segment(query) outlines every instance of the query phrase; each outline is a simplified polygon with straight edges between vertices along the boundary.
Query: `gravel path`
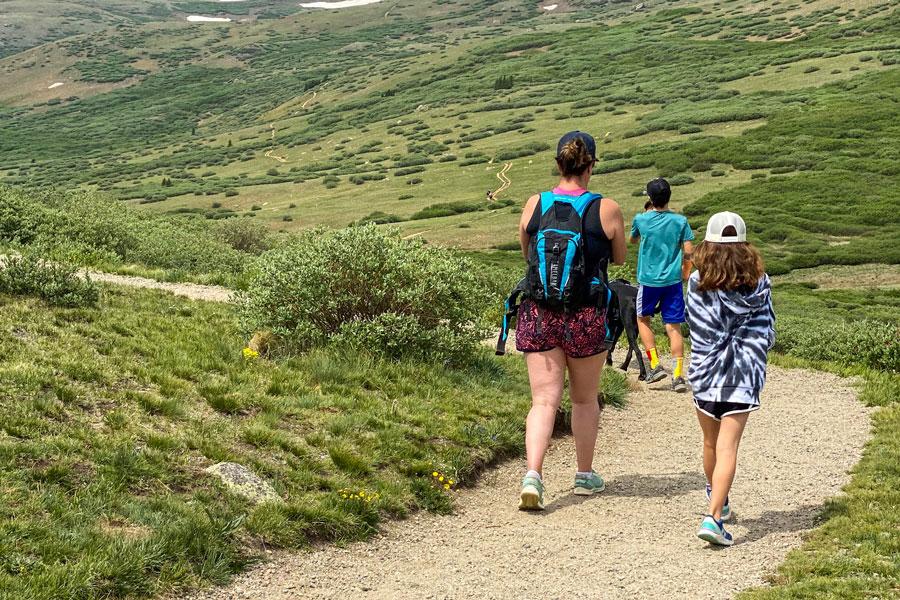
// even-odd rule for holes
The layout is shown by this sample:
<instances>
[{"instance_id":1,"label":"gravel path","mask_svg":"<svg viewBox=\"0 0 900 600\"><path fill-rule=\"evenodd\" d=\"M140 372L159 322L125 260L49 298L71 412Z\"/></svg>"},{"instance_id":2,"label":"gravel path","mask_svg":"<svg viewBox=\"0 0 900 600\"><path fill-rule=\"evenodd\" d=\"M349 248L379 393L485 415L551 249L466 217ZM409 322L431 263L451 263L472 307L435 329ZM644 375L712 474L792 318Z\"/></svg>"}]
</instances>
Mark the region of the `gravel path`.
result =
<instances>
[{"instance_id":1,"label":"gravel path","mask_svg":"<svg viewBox=\"0 0 900 600\"><path fill-rule=\"evenodd\" d=\"M273 553L270 561L239 577L231 586L199 593L194 600L253 599L360 598L375 599L484 598L536 598L621 598L666 599L730 598L739 590L764 583L790 549L799 546L803 532L813 527L818 508L849 480L848 471L858 460L869 429L868 411L859 403L848 381L826 373L771 368L761 410L751 415L741 449L738 476L731 496L736 516L730 529L736 536L736 546L719 551L693 537L705 508L700 452L701 439L689 396L647 389L630 394L628 410L604 410L595 466L609 482L603 495L585 499L571 494L575 452L570 438L556 439L545 464L547 511L523 514L515 509L523 461L512 461L485 473L477 487L458 493L456 514L443 517L419 514L406 521L387 524L374 540L342 547L326 546L304 553ZM703 586L715 579L714 588Z\"/></svg>"},{"instance_id":2,"label":"gravel path","mask_svg":"<svg viewBox=\"0 0 900 600\"><path fill-rule=\"evenodd\" d=\"M229 302L234 294L233 290L224 287L189 283L177 283L163 282L149 278L121 275L95 271L84 271L93 281L102 282L125 286L163 290L174 294L196 300L215 302Z\"/></svg>"}]
</instances>

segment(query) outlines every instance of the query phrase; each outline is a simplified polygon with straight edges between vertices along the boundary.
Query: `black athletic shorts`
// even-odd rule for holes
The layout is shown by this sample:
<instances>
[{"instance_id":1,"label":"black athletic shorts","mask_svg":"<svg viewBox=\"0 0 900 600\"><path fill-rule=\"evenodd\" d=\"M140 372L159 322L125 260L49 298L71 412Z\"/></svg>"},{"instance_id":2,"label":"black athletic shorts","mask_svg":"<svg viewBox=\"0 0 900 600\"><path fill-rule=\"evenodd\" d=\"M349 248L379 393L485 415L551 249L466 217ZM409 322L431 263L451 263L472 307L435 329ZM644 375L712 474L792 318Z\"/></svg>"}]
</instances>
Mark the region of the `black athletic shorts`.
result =
<instances>
[{"instance_id":1,"label":"black athletic shorts","mask_svg":"<svg viewBox=\"0 0 900 600\"><path fill-rule=\"evenodd\" d=\"M719 422L725 416L755 411L760 408L760 404L753 404L717 401L718 402L705 401L701 401L694 398L694 402L696 409Z\"/></svg>"}]
</instances>

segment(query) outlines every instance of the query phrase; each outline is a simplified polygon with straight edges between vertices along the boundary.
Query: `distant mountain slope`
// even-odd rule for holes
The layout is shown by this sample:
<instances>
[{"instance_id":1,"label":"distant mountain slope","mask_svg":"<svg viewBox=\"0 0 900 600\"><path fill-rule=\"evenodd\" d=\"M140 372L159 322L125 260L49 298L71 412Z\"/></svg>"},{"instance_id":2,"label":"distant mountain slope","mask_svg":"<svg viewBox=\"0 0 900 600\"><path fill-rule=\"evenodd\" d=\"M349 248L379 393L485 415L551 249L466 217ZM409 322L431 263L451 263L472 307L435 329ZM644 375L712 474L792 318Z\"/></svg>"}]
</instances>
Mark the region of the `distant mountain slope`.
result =
<instances>
[{"instance_id":1,"label":"distant mountain slope","mask_svg":"<svg viewBox=\"0 0 900 600\"><path fill-rule=\"evenodd\" d=\"M680 2L666 5L573 1L548 11L532 0L389 1L338 11L309 11L263 22L187 25L177 20L167 24L120 25L89 36L75 36L0 62L0 178L14 185L96 188L155 210L217 219L249 215L279 229L369 221L396 224L410 235L471 248L503 247L516 217L514 204L548 183L552 164L551 144L566 129L588 129L603 141L596 185L620 201L630 216L641 207L640 186L659 173L677 180L676 206L682 207L709 194L748 185L751 196L767 177L790 178L795 171L827 172L832 181L842 181L841 171L877 174L893 182L897 143L895 86L900 48L899 12L887 2L847 6L820 0L799 4ZM501 167L511 181L493 202L485 200L485 190L496 190ZM831 128L797 117L811 111L834 120ZM204 2L173 2L171 7L200 10Z\"/></svg>"}]
</instances>

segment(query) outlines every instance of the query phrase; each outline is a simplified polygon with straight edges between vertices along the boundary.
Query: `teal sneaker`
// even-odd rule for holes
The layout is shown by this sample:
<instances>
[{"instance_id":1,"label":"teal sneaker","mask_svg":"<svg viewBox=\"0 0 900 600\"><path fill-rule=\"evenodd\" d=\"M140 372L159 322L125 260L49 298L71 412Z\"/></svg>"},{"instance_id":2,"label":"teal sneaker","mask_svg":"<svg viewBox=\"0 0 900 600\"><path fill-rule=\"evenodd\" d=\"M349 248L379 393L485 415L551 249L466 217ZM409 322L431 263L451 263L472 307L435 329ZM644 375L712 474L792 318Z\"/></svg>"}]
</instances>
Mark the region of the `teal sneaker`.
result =
<instances>
[{"instance_id":1,"label":"teal sneaker","mask_svg":"<svg viewBox=\"0 0 900 600\"><path fill-rule=\"evenodd\" d=\"M543 496L544 488L542 481L537 478L527 476L523 478L520 496L519 510L544 510Z\"/></svg>"},{"instance_id":2,"label":"teal sneaker","mask_svg":"<svg viewBox=\"0 0 900 600\"><path fill-rule=\"evenodd\" d=\"M730 505L729 499L730 498L726 497L724 505L721 512L721 521L729 521L732 516L732 511ZM708 503L711 496L711 486L707 483L706 490L706 497Z\"/></svg>"},{"instance_id":3,"label":"teal sneaker","mask_svg":"<svg viewBox=\"0 0 900 600\"><path fill-rule=\"evenodd\" d=\"M726 546L732 546L734 542L731 534L726 531L722 520L716 521L712 515L707 515L703 520L696 535L701 539L715 545Z\"/></svg>"},{"instance_id":4,"label":"teal sneaker","mask_svg":"<svg viewBox=\"0 0 900 600\"><path fill-rule=\"evenodd\" d=\"M602 492L605 488L605 483L601 476L592 470L590 477L586 478L576 475L574 490L574 494L587 496Z\"/></svg>"}]
</instances>

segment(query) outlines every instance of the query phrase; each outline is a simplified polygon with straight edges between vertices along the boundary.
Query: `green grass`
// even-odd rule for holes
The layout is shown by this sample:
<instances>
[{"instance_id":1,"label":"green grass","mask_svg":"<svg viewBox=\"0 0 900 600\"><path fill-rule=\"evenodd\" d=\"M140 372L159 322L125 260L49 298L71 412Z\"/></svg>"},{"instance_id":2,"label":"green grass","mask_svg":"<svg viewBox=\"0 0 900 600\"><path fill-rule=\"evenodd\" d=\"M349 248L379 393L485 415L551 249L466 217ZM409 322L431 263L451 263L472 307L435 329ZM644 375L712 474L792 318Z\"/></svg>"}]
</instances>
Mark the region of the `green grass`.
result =
<instances>
[{"instance_id":1,"label":"green grass","mask_svg":"<svg viewBox=\"0 0 900 600\"><path fill-rule=\"evenodd\" d=\"M802 547L789 553L768 587L750 590L739 595L738 600L827 599L884 598L897 597L900 576L900 457L900 376L856 371L864 377L860 399L870 406L881 406L873 415L873 433L860 462L853 470L853 477L841 495L829 501L822 512L820 524L806 539ZM795 360L779 361L794 366L807 366L804 362ZM831 364L830 369L849 374L847 370Z\"/></svg>"},{"instance_id":2,"label":"green grass","mask_svg":"<svg viewBox=\"0 0 900 600\"><path fill-rule=\"evenodd\" d=\"M161 293L107 287L97 309L55 309L32 298L0 295L0 329L11 333L0 340L0 485L5 492L0 514L0 587L9 598L138 598L222 581L248 563L260 547L300 548L314 541L345 541L367 538L381 518L401 518L417 508L448 509L453 500L431 486L429 475L435 468L468 486L487 464L522 452L524 416L530 401L521 360L484 358L462 370L405 362L382 362L362 355L344 356L324 350L278 362L243 360L237 321L230 306L181 300ZM221 460L241 463L271 482L286 503L254 507L225 490L202 469ZM380 494L374 503L349 502L339 495L344 488ZM620 406L625 389L620 381L610 379L608 401Z\"/></svg>"}]
</instances>

